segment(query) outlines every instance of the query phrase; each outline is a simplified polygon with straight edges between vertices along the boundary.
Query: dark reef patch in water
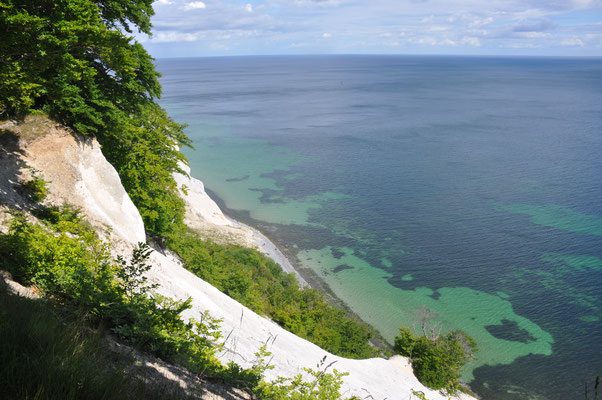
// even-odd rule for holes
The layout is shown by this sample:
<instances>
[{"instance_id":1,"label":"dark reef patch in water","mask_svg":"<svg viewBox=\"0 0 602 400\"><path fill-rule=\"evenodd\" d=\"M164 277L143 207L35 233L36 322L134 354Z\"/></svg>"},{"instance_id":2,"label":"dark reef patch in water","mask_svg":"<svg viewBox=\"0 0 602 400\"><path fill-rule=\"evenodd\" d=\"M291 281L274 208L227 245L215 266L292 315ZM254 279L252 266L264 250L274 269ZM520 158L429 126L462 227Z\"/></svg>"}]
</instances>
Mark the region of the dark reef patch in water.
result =
<instances>
[{"instance_id":1,"label":"dark reef patch in water","mask_svg":"<svg viewBox=\"0 0 602 400\"><path fill-rule=\"evenodd\" d=\"M238 177L237 177L226 179L226 182L239 182L244 181L249 179L251 177L248 175L244 175L246 176Z\"/></svg>"},{"instance_id":2,"label":"dark reef patch in water","mask_svg":"<svg viewBox=\"0 0 602 400\"><path fill-rule=\"evenodd\" d=\"M262 204L271 204L276 203L283 204L286 202L282 198L282 192L278 190L268 189L254 188L250 188L247 190L255 192L260 192L261 196L259 199Z\"/></svg>"},{"instance_id":3,"label":"dark reef patch in water","mask_svg":"<svg viewBox=\"0 0 602 400\"><path fill-rule=\"evenodd\" d=\"M353 269L354 268L346 264L342 264L337 266L333 269L334 274L345 270Z\"/></svg>"},{"instance_id":4,"label":"dark reef patch in water","mask_svg":"<svg viewBox=\"0 0 602 400\"><path fill-rule=\"evenodd\" d=\"M499 339L521 342L522 343L527 343L531 342L535 340L527 331L518 327L518 323L515 321L511 321L507 319L503 319L501 325L489 325L484 328L493 336Z\"/></svg>"},{"instance_id":5,"label":"dark reef patch in water","mask_svg":"<svg viewBox=\"0 0 602 400\"><path fill-rule=\"evenodd\" d=\"M339 249L334 247L333 247L331 249L332 256L336 259L340 259L346 254Z\"/></svg>"}]
</instances>

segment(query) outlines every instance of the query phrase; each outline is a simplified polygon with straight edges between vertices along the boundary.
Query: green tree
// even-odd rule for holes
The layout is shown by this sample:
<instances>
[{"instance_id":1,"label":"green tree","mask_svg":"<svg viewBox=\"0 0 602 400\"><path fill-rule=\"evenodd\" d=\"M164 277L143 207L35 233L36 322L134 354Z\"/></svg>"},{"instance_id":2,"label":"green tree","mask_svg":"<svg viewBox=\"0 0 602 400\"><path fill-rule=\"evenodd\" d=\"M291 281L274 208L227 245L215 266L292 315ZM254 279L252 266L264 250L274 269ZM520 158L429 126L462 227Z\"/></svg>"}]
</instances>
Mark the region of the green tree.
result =
<instances>
[{"instance_id":1,"label":"green tree","mask_svg":"<svg viewBox=\"0 0 602 400\"><path fill-rule=\"evenodd\" d=\"M397 353L410 358L417 378L425 385L435 390L444 389L450 393L455 393L461 386L459 381L461 368L472 358L478 349L475 340L462 331L456 330L443 335L438 334L428 335L423 321L422 325L424 334L420 336L416 335L407 327L401 327L399 334L395 339L394 349Z\"/></svg>"},{"instance_id":2,"label":"green tree","mask_svg":"<svg viewBox=\"0 0 602 400\"><path fill-rule=\"evenodd\" d=\"M116 167L128 192L140 210L149 231L160 236L169 228L170 223L179 221L183 213L183 204L177 195L177 189L172 175L185 160L178 147L191 144L183 132L183 127L172 120L155 102L162 92L153 60L142 45L126 34L136 28L141 32L151 34L152 0L0 0L0 113L0 118L21 118L34 110L42 110L54 119L71 127L80 133L93 135L97 137L108 160Z\"/></svg>"}]
</instances>

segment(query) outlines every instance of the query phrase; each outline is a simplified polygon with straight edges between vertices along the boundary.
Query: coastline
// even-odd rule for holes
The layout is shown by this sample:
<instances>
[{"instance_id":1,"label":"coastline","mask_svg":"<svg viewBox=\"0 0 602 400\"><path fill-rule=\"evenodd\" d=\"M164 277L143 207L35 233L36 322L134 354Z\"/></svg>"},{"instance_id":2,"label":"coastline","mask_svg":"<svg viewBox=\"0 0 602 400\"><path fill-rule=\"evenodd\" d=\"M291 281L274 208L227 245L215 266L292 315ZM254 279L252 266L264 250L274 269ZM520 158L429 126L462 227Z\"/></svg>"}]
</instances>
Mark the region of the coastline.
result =
<instances>
[{"instance_id":1,"label":"coastline","mask_svg":"<svg viewBox=\"0 0 602 400\"><path fill-rule=\"evenodd\" d=\"M289 259L267 236L257 229L249 225L235 219L224 213L225 218L234 226L252 231L252 238L259 251L279 264L285 272L295 274L300 285L304 287L313 287L298 270ZM214 200L215 202L214 196L210 196Z\"/></svg>"},{"instance_id":2,"label":"coastline","mask_svg":"<svg viewBox=\"0 0 602 400\"><path fill-rule=\"evenodd\" d=\"M233 217L224 213L225 205L222 199L210 190L206 189L202 181L192 176L190 167L182 163L180 167L186 174L175 173L174 177L179 188L186 207L185 222L189 227L195 230L205 238L214 240L218 242L241 245L241 246L256 249L280 265L283 271L287 273L293 273L302 287L312 287L306 278L299 271L281 249L260 230Z\"/></svg>"},{"instance_id":3,"label":"coastline","mask_svg":"<svg viewBox=\"0 0 602 400\"><path fill-rule=\"evenodd\" d=\"M361 318L350 306L337 296L327 283L318 276L315 272L310 269L301 267L293 250L296 246L292 244L277 243L277 239L271 239L257 227L252 225L261 225L262 221L254 220L247 211L237 211L228 208L222 198L210 189L204 187L204 193L212 200L223 215L234 226L252 232L253 243L258 250L278 263L284 271L295 274L301 286L308 287L319 291L325 295L329 302L341 308L350 316L357 319L370 327L374 332L374 336L371 341L373 345L386 351L392 352L392 345L386 340L378 329ZM252 247L247 243L238 243L245 247ZM197 179L190 176L193 181Z\"/></svg>"}]
</instances>

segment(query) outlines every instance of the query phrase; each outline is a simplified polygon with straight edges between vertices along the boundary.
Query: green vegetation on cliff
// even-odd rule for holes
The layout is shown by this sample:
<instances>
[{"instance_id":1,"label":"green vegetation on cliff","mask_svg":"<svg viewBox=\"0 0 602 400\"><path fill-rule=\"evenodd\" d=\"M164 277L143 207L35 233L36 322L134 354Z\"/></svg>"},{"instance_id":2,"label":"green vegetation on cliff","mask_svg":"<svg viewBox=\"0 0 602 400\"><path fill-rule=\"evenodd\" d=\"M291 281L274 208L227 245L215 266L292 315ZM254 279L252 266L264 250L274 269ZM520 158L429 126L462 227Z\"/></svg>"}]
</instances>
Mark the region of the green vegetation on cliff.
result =
<instances>
[{"instance_id":1,"label":"green vegetation on cliff","mask_svg":"<svg viewBox=\"0 0 602 400\"><path fill-rule=\"evenodd\" d=\"M460 370L474 355L477 350L477 345L473 338L460 330L456 330L443 335L432 330L428 331L424 330L421 336L416 335L407 327L402 327L395 341L394 350L400 354L410 358L415 373L418 379L426 386L436 390L443 389L449 393L453 394L460 390L464 390L460 383Z\"/></svg>"},{"instance_id":2,"label":"green vegetation on cliff","mask_svg":"<svg viewBox=\"0 0 602 400\"><path fill-rule=\"evenodd\" d=\"M218 322L205 313L200 321L183 319L180 314L190 307L190 301L177 301L157 295L144 276L149 267L146 262L150 249L142 244L134 251L130 260L110 258L109 245L99 239L76 210L40 207L35 212L42 224L29 223L23 213L13 212L8 234L0 234L0 269L10 271L17 280L25 284L35 285L49 301L41 304L8 296L4 288L0 288L0 333L3 340L0 349L0 364L10 368L0 368L1 393L13 398L36 398L43 399L66 398L174 398L167 394L149 391L138 383L135 375L123 374L128 361L119 359L119 365L113 365L115 360L101 349L107 345L102 339L102 330L108 330L123 341L150 352L164 359L181 365L203 378L216 379L240 388L260 399L339 399L343 373L308 370L309 378L279 379L273 383L263 382L263 374L269 367L265 358L271 354L258 348L257 361L247 370L233 363L224 366L215 356L224 349ZM119 397L120 390L131 395Z\"/></svg>"},{"instance_id":3,"label":"green vegetation on cliff","mask_svg":"<svg viewBox=\"0 0 602 400\"><path fill-rule=\"evenodd\" d=\"M9 294L4 286L0 284L0 383L0 399L62 399L69 400L82 399L97 400L146 399L175 399L180 398L171 391L158 390L157 386L146 385L129 370L133 360L126 356L114 353L103 339L103 331L93 330L86 326L77 318L68 314L44 300L33 300Z\"/></svg>"},{"instance_id":4,"label":"green vegetation on cliff","mask_svg":"<svg viewBox=\"0 0 602 400\"><path fill-rule=\"evenodd\" d=\"M193 232L183 227L168 237L167 245L181 257L186 268L231 297L255 311L273 320L286 329L316 344L326 350L338 355L350 358L365 358L378 356L381 352L369 343L374 335L373 329L356 319L352 319L341 309L330 304L322 293L310 288L301 288L294 275L283 271L277 263L255 250L235 245L219 245L209 241L202 240Z\"/></svg>"},{"instance_id":5,"label":"green vegetation on cliff","mask_svg":"<svg viewBox=\"0 0 602 400\"><path fill-rule=\"evenodd\" d=\"M184 205L178 195L172 173L179 169L178 163L185 160L177 147L190 144L180 125L174 122L156 102L161 90L153 60L140 43L127 34L137 27L140 32L150 34L150 17L154 14L151 0L0 0L0 114L0 118L22 118L34 110L42 110L54 119L67 125L83 134L95 135L101 144L105 155L118 171L125 187L142 215L147 230L154 235L161 235L169 229L170 223L181 220Z\"/></svg>"}]
</instances>

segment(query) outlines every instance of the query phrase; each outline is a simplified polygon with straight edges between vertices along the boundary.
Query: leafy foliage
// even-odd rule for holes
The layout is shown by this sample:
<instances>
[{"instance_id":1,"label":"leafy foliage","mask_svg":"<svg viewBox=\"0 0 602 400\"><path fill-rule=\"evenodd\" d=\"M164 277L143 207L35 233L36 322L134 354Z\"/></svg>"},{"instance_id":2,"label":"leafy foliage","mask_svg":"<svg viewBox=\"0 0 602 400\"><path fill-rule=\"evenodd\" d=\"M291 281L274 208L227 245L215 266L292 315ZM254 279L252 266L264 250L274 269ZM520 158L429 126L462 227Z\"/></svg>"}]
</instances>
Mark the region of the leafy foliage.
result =
<instances>
[{"instance_id":1,"label":"leafy foliage","mask_svg":"<svg viewBox=\"0 0 602 400\"><path fill-rule=\"evenodd\" d=\"M182 312L190 307L190 301L177 301L159 296L152 296L147 292L152 288L141 275L148 269L146 262L149 250L144 246L140 247L129 262L122 260L116 262L111 259L108 245L98 239L94 233L70 208L65 212L48 212L51 221L42 226L29 223L23 215L15 214L11 222L9 234L0 236L0 268L8 270L21 282L34 285L45 294L87 317L90 323L98 323L110 329L124 341L143 347L168 360L178 360L195 370L211 368L220 373L224 369L214 356L219 347L216 343L220 335L219 322L204 314L202 321L184 321L180 316Z\"/></svg>"},{"instance_id":2,"label":"leafy foliage","mask_svg":"<svg viewBox=\"0 0 602 400\"><path fill-rule=\"evenodd\" d=\"M173 172L183 172L180 167L186 160L182 153L177 150L181 144L189 144L188 138L183 134L182 126L171 120L165 112L158 105L149 105L144 109L122 121L122 127L117 134L106 133L99 138L103 148L103 153L116 168L120 176L123 186L138 209L144 221L146 230L155 235L161 236L170 231L173 224L181 223L184 211L184 203L180 196L176 183L173 177Z\"/></svg>"},{"instance_id":3,"label":"leafy foliage","mask_svg":"<svg viewBox=\"0 0 602 400\"><path fill-rule=\"evenodd\" d=\"M47 198L48 192L48 182L41 177L39 172L32 167L26 166L25 168L29 169L31 173L32 178L21 185L21 189L24 193L32 202L37 203L43 202Z\"/></svg>"},{"instance_id":4,"label":"leafy foliage","mask_svg":"<svg viewBox=\"0 0 602 400\"><path fill-rule=\"evenodd\" d=\"M130 300L135 298L143 293L147 292L156 288L157 284L147 284L148 278L144 275L152 268L146 262L152 250L146 243L139 243L137 248L133 251L131 260L128 263L121 255L117 256L117 262L122 267L117 270L116 274L121 283L121 288L125 297Z\"/></svg>"},{"instance_id":5,"label":"leafy foliage","mask_svg":"<svg viewBox=\"0 0 602 400\"><path fill-rule=\"evenodd\" d=\"M47 182L41 178L36 177L24 183L23 187L28 193L30 199L34 202L41 202L45 200L47 196Z\"/></svg>"},{"instance_id":6,"label":"leafy foliage","mask_svg":"<svg viewBox=\"0 0 602 400\"><path fill-rule=\"evenodd\" d=\"M186 160L177 147L191 144L182 131L183 127L171 120L155 101L161 91L153 60L140 43L123 33L120 27L130 32L134 26L144 33L150 33L150 18L153 14L152 0L1 0L0 8L0 117L21 118L35 110L43 110L51 117L73 128L80 133L96 135L108 160L116 167L130 196L139 209L150 232L160 236L171 223L180 219L183 212L183 204L178 197L172 173L179 170L179 163Z\"/></svg>"},{"instance_id":7,"label":"leafy foliage","mask_svg":"<svg viewBox=\"0 0 602 400\"><path fill-rule=\"evenodd\" d=\"M299 375L291 379L281 378L272 383L262 381L264 372L271 368L266 358L271 355L264 345L256 354L257 359L251 368L245 369L233 363L223 366L216 356L223 348L219 326L220 321L213 318L206 312L197 320L184 321L180 314L190 307L190 300L181 302L148 293L154 287L143 277L150 267L147 263L149 248L141 243L128 261L120 257L116 260L111 259L108 245L100 240L74 208L41 207L35 214L45 223L41 225L31 224L23 214L14 212L8 235L0 234L0 269L10 270L20 282L34 285L58 304L65 305L72 315L86 316L86 323L106 327L123 340L148 350L163 358L180 364L204 377L224 380L262 399L339 399L343 373L326 373L326 368L322 370L306 370L306 377ZM81 361L90 350L84 343L74 342L73 359L61 353L58 358L81 368L82 384L73 386L82 390L57 397L77 398L78 393L87 393L88 384L92 391L88 398L96 398L98 387L87 381L90 367ZM63 385L72 381L55 373L52 378L58 381L54 387L47 379L42 381L49 393L62 393ZM50 356L49 365L58 361L44 348L41 357ZM65 350L73 349L68 335ZM1 319L0 332L6 326ZM105 383L103 373L98 380ZM110 373L107 379L116 379ZM124 384L115 381L120 388Z\"/></svg>"},{"instance_id":8,"label":"leafy foliage","mask_svg":"<svg viewBox=\"0 0 602 400\"><path fill-rule=\"evenodd\" d=\"M415 374L422 383L433 389L444 389L451 393L455 393L460 387L460 369L472 358L477 350L477 344L473 339L462 331L456 330L442 336L438 335L434 337L417 336L408 327L402 327L395 341L394 348L396 352L411 359Z\"/></svg>"},{"instance_id":9,"label":"leafy foliage","mask_svg":"<svg viewBox=\"0 0 602 400\"><path fill-rule=\"evenodd\" d=\"M315 343L326 350L345 357L356 358L365 358L377 355L378 351L369 343L374 333L371 328L357 320L349 318L343 310L330 304L321 292L308 288L301 288L293 274L284 273L277 263L255 250L233 245L219 245L212 242L202 240L193 232L182 226L168 237L167 245L183 259L186 268L233 298L257 312L270 318L288 330Z\"/></svg>"},{"instance_id":10,"label":"leafy foliage","mask_svg":"<svg viewBox=\"0 0 602 400\"><path fill-rule=\"evenodd\" d=\"M304 368L305 373L309 378L305 378L302 373L297 375L291 379L283 378L279 378L275 381L270 383L262 382L257 390L260 398L275 400L293 399L294 400L328 400L341 398L340 390L342 385L342 379L348 373L341 373L335 369L332 373L308 368Z\"/></svg>"},{"instance_id":11,"label":"leafy foliage","mask_svg":"<svg viewBox=\"0 0 602 400\"><path fill-rule=\"evenodd\" d=\"M82 325L80 320L64 314L47 302L32 300L8 294L5 288L0 284L0 366L0 383L0 399L88 399L92 400L151 399L178 398L166 391L160 390L155 386L147 387L126 371L127 364L132 362L127 358L108 351L101 332L91 330Z\"/></svg>"}]
</instances>

